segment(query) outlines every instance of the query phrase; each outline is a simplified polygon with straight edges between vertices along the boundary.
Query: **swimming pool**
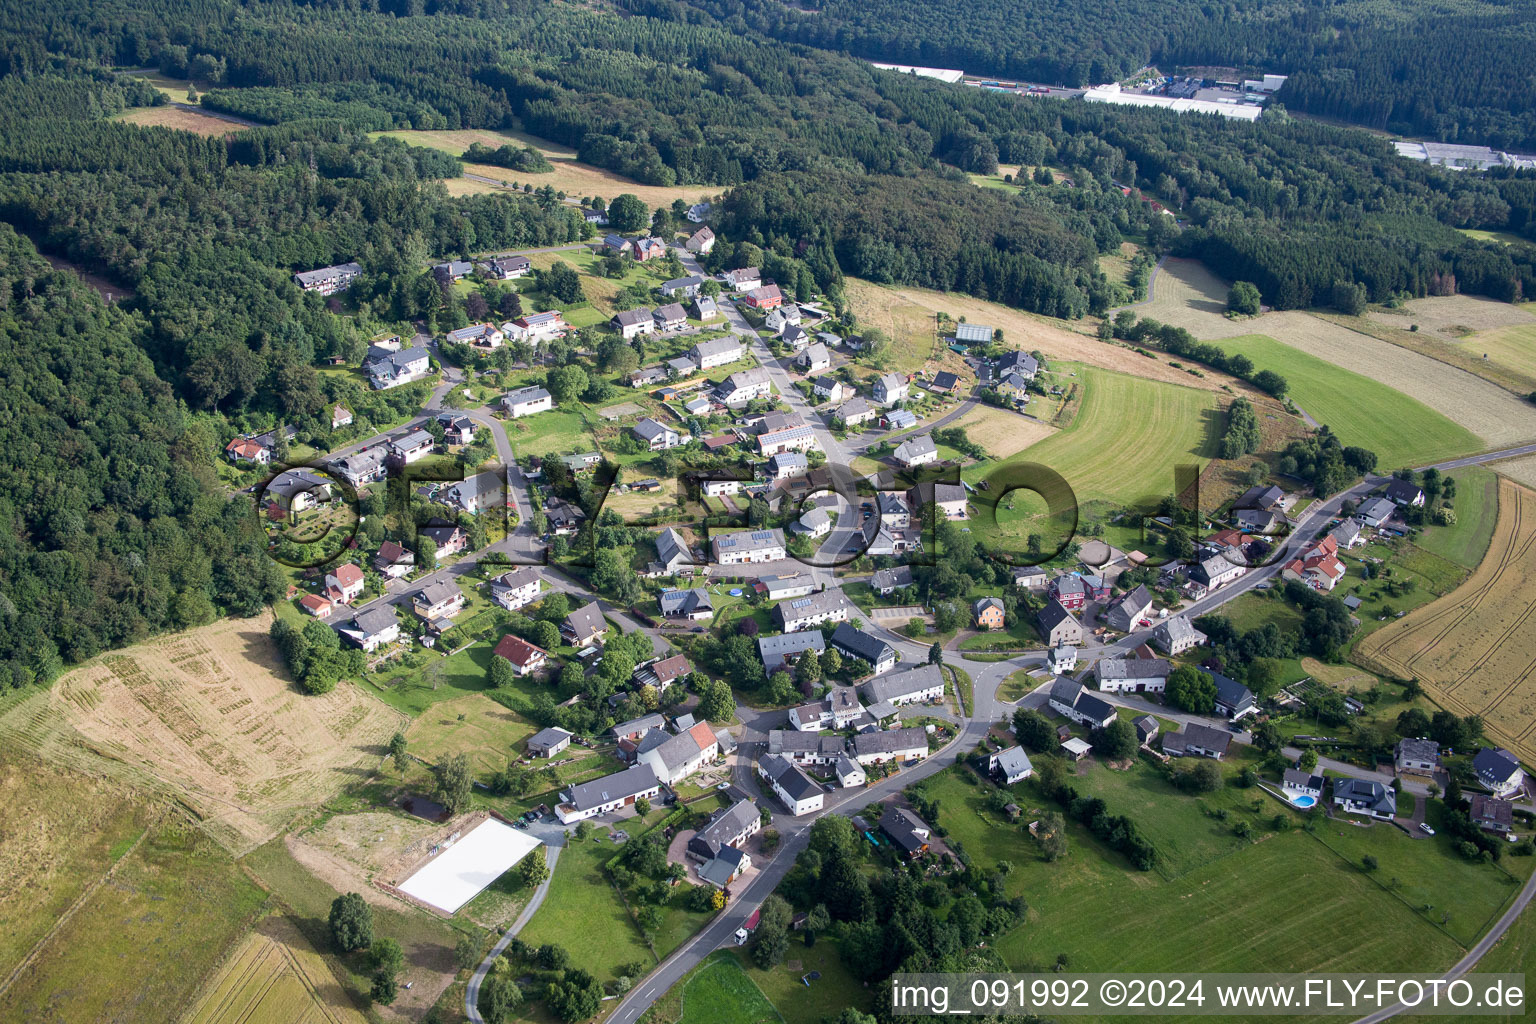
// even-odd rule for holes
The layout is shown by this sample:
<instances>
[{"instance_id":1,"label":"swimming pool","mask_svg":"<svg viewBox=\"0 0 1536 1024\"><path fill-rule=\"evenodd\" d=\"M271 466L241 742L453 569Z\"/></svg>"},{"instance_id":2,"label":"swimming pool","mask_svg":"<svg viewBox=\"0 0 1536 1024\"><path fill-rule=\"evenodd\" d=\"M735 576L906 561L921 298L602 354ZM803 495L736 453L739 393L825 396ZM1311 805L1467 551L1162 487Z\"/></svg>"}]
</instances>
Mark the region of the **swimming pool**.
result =
<instances>
[{"instance_id":1,"label":"swimming pool","mask_svg":"<svg viewBox=\"0 0 1536 1024\"><path fill-rule=\"evenodd\" d=\"M1316 803L1316 798L1311 795L1302 794L1291 797L1291 801L1294 806L1305 808L1313 807Z\"/></svg>"}]
</instances>

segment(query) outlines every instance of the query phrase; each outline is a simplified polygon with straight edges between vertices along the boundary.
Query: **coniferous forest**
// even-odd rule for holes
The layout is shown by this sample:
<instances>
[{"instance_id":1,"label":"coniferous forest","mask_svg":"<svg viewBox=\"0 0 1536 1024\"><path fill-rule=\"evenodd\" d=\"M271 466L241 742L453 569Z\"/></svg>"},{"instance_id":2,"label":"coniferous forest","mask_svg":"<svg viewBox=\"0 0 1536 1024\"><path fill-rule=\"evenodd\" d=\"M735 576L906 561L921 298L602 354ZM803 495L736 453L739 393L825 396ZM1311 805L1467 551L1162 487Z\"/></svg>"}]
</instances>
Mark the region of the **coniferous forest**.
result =
<instances>
[{"instance_id":1,"label":"coniferous forest","mask_svg":"<svg viewBox=\"0 0 1536 1024\"><path fill-rule=\"evenodd\" d=\"M874 70L852 53L1061 79L1110 77L1150 59L1219 60L1243 39L1250 63L1291 62L1292 109L1517 145L1530 137L1530 90L1470 84L1511 81L1525 16L1468 5L1464 33L1429 31L1450 15L1396 6L1384 31L1355 31L1375 9L1343 3L1327 16L1254 2L1202 8L1150 0L1101 11L1051 9L1063 27L1047 39L1040 19L984 5L828 4L810 29L777 5L638 1L603 10L531 0L250 0L67 0L41 5L0 0L0 294L6 347L5 540L0 550L0 680L48 678L65 663L158 631L259 609L278 589L244 498L229 496L214 476L221 445L233 433L287 423L313 431L336 401L379 423L420 406L412 388L371 394L318 371L329 360L356 364L367 343L355 320L292 284L292 272L355 259L365 268L348 299L376 321L433 321L443 298L424 269L435 258L576 241L591 231L572 207L540 194L451 196L440 182L463 171L456 157L367 133L387 128L519 130L575 148L584 160L648 184L719 186L721 234L802 264L835 299L843 275L954 290L1067 319L1103 313L1113 297L1095 259L1132 236L1155 252L1197 256L1223 277L1254 282L1272 307L1327 304L1337 281L1360 282L1371 301L1426 294L1440 282L1505 301L1536 295L1536 176L1526 173L1457 174L1397 158L1389 142L1355 129L1282 114L1251 123L982 92ZM156 91L117 72L142 67L209 84L201 103L260 125L220 139L112 120L126 108L163 102ZM993 173L1000 164L1065 168L1073 184L1021 181L1015 190L975 188L965 172ZM124 292L110 307L38 252L106 278ZM1526 241L1507 244L1472 240L1456 229L1502 230ZM1134 37L1102 20L1116 13L1143 21ZM1431 100L1419 83L1431 73L1452 83ZM1391 49L1394 32L1432 40ZM942 32L922 28L947 10L954 19ZM1156 198L1181 212L1178 222L1144 200Z\"/></svg>"}]
</instances>

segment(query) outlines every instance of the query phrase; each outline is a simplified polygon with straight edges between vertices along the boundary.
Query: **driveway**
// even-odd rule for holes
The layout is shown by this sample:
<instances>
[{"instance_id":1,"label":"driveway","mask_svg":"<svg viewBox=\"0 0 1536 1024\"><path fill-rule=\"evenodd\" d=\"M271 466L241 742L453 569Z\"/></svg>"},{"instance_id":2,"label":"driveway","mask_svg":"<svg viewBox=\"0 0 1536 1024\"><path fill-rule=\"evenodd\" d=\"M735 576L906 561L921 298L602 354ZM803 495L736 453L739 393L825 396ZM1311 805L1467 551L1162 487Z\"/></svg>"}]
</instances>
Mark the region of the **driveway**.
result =
<instances>
[{"instance_id":1,"label":"driveway","mask_svg":"<svg viewBox=\"0 0 1536 1024\"><path fill-rule=\"evenodd\" d=\"M475 971L467 985L465 999L465 1013L468 1019L475 1024L485 1024L478 1008L479 993L485 978L498 958L514 938L528 923L541 906L549 890L563 845L564 834L562 829L560 836L560 844L556 845L546 838L546 854L549 874L539 886L528 903L511 926L507 929Z\"/></svg>"}]
</instances>

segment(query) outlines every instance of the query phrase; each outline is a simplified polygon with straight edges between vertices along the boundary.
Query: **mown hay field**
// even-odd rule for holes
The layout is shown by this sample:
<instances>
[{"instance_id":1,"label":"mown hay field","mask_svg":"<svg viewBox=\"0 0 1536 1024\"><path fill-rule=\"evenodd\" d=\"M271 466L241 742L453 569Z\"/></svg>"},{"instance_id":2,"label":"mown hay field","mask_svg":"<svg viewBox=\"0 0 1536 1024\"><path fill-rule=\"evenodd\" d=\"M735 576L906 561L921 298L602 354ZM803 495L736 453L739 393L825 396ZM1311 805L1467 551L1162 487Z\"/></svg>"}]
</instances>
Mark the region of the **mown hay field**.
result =
<instances>
[{"instance_id":1,"label":"mown hay field","mask_svg":"<svg viewBox=\"0 0 1536 1024\"><path fill-rule=\"evenodd\" d=\"M410 144L437 149L459 157L474 141L495 149L506 144L534 146L555 166L552 171L538 173L516 171L492 165L466 164L466 172L504 182L531 183L536 188L548 185L573 197L598 196L610 201L619 194L633 194L652 207L669 204L679 198L692 204L719 192L719 188L703 185L681 186L656 186L644 185L610 171L579 162L575 151L541 139L519 133L471 129L467 130L398 130L370 133L400 139Z\"/></svg>"},{"instance_id":2,"label":"mown hay field","mask_svg":"<svg viewBox=\"0 0 1536 1024\"><path fill-rule=\"evenodd\" d=\"M173 106L134 108L118 116L117 120L146 127L157 126L189 131L206 136L221 136L243 130L246 126L208 114Z\"/></svg>"},{"instance_id":3,"label":"mown hay field","mask_svg":"<svg viewBox=\"0 0 1536 1024\"><path fill-rule=\"evenodd\" d=\"M1225 337L1244 333L1252 329L1244 325L1252 322L1227 320L1225 314L1229 284L1214 275L1199 260L1167 258L1152 277L1148 301L1128 307L1140 318L1150 318L1162 323L1184 328L1202 340Z\"/></svg>"},{"instance_id":4,"label":"mown hay field","mask_svg":"<svg viewBox=\"0 0 1536 1024\"><path fill-rule=\"evenodd\" d=\"M509 760L516 760L523 755L520 744L538 729L531 722L481 693L433 704L417 718L406 733L410 752L434 764L443 757L462 752L467 753L477 769L488 773L502 770Z\"/></svg>"},{"instance_id":5,"label":"mown hay field","mask_svg":"<svg viewBox=\"0 0 1536 1024\"><path fill-rule=\"evenodd\" d=\"M1480 332L1464 339L1459 346L1462 351L1476 359L1484 358L1517 373L1536 378L1536 317L1527 322L1496 327Z\"/></svg>"},{"instance_id":6,"label":"mown hay field","mask_svg":"<svg viewBox=\"0 0 1536 1024\"><path fill-rule=\"evenodd\" d=\"M404 724L404 717L349 684L322 696L307 696L280 674L281 657L268 637L270 615L246 619L232 619L161 638L98 657L65 675L48 695L53 711L98 752L156 779L217 826L229 848L241 853L275 835L295 813L320 803L342 787L360 763L376 764L390 735Z\"/></svg>"},{"instance_id":7,"label":"mown hay field","mask_svg":"<svg viewBox=\"0 0 1536 1024\"><path fill-rule=\"evenodd\" d=\"M1511 481L1499 481L1499 518L1486 558L1463 584L1450 594L1365 637L1356 647L1356 659L1367 668L1396 676L1418 678L1438 703L1459 713L1480 715L1490 736L1528 760L1536 757L1536 612L1536 493Z\"/></svg>"},{"instance_id":8,"label":"mown hay field","mask_svg":"<svg viewBox=\"0 0 1536 1024\"><path fill-rule=\"evenodd\" d=\"M985 448L994 458L1004 459L1047 438L1055 432L1051 427L1039 421L1008 410L982 404L978 405L949 426L965 429L969 439Z\"/></svg>"},{"instance_id":9,"label":"mown hay field","mask_svg":"<svg viewBox=\"0 0 1536 1024\"><path fill-rule=\"evenodd\" d=\"M881 328L896 340L894 366L909 370L919 368L932 349L936 312L1003 329L1006 346L1026 352L1040 350L1050 362L1071 360L1139 377L1214 391L1232 380L1224 375L1208 371L1201 378L1171 366L1161 357L1147 357L1119 345L1107 344L1080 332L1068 322L1040 317L1010 307L961 295L918 288L884 286L850 278L847 282L847 296L861 324ZM949 352L948 359L959 359Z\"/></svg>"},{"instance_id":10,"label":"mown hay field","mask_svg":"<svg viewBox=\"0 0 1536 1024\"><path fill-rule=\"evenodd\" d=\"M186 1024L357 1024L365 1024L367 1018L357 1011L323 959L285 918L276 914L263 920L224 964L203 992L187 1017Z\"/></svg>"},{"instance_id":11,"label":"mown hay field","mask_svg":"<svg viewBox=\"0 0 1536 1024\"><path fill-rule=\"evenodd\" d=\"M1271 369L1286 377L1289 384L1288 396L1317 422L1328 425L1347 445L1359 445L1377 452L1382 470L1429 462L1477 451L1485 446L1480 437L1423 404L1389 386L1263 335L1226 339L1223 347L1230 353L1243 353L1260 369Z\"/></svg>"}]
</instances>

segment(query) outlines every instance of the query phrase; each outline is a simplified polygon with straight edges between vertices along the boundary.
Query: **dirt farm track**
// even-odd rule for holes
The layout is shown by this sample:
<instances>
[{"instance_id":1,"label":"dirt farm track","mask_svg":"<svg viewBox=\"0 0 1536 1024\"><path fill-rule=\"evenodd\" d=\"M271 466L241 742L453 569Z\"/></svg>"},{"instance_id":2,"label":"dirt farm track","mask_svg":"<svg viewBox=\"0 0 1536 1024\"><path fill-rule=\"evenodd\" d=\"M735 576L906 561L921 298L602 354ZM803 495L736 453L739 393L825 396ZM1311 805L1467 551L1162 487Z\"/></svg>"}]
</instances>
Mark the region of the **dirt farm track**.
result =
<instances>
[{"instance_id":1,"label":"dirt farm track","mask_svg":"<svg viewBox=\"0 0 1536 1024\"><path fill-rule=\"evenodd\" d=\"M1486 557L1466 582L1446 597L1418 609L1361 641L1355 657L1368 667L1403 678L1416 677L1435 700L1457 713L1481 715L1489 737L1526 759L1536 759L1536 492L1501 478L1499 519Z\"/></svg>"}]
</instances>

